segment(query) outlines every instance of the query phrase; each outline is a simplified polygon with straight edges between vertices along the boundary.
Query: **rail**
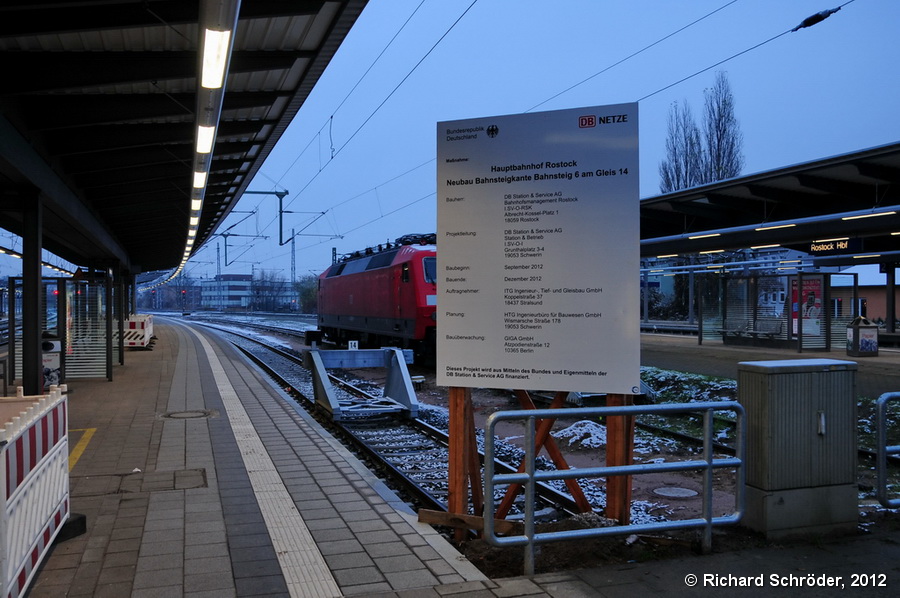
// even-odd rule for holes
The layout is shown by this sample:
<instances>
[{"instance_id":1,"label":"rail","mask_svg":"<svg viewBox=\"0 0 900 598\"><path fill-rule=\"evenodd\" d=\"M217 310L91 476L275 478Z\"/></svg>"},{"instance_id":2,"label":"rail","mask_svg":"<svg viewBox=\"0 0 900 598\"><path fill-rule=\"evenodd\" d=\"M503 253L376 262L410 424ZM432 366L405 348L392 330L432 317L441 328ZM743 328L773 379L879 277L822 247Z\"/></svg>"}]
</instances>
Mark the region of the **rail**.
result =
<instances>
[{"instance_id":1,"label":"rail","mask_svg":"<svg viewBox=\"0 0 900 598\"><path fill-rule=\"evenodd\" d=\"M885 508L895 508L900 507L900 499L896 498L888 499L887 476L887 460L890 455L900 454L900 445L887 446L887 439L888 424L887 415L887 406L889 402L900 399L900 392L883 393L876 401L876 465L877 487L876 493L879 501Z\"/></svg>"},{"instance_id":2,"label":"rail","mask_svg":"<svg viewBox=\"0 0 900 598\"><path fill-rule=\"evenodd\" d=\"M702 545L704 552L710 552L713 525L737 524L744 512L744 482L745 426L743 406L735 402L722 402L582 408L575 413L584 418L627 415L703 413L703 459L689 461L639 464L546 471L535 471L535 451L536 419L570 417L574 414L572 409L544 409L529 411L500 411L489 416L485 425L484 536L486 541L495 546L525 546L524 575L534 575L535 545L548 542L702 527L704 531ZM703 470L703 517L677 521L668 521L599 528L536 533L534 519L535 483L543 481L686 471ZM494 466L494 428L500 421L527 420L525 428L525 473L496 474ZM523 484L525 499L525 520L524 535L500 537L496 535L494 525L494 489L496 485ZM735 512L729 515L714 517L712 513L713 481L713 470L721 468L735 468ZM713 458L713 411L727 411L736 412L735 457Z\"/></svg>"}]
</instances>

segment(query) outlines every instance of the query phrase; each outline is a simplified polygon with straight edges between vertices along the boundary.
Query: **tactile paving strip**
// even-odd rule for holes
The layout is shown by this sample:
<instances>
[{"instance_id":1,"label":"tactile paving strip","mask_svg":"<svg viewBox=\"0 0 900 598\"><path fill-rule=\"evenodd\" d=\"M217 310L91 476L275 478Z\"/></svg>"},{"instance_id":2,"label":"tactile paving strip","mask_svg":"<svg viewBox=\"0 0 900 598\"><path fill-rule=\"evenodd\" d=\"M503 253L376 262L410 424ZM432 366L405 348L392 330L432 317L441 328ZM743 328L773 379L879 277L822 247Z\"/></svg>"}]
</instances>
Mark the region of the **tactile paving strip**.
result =
<instances>
[{"instance_id":1,"label":"tactile paving strip","mask_svg":"<svg viewBox=\"0 0 900 598\"><path fill-rule=\"evenodd\" d=\"M208 358L220 394L240 450L262 514L266 524L291 596L302 597L341 597L341 592L326 563L296 507L234 389L229 382L221 363L208 341L203 336L198 336Z\"/></svg>"}]
</instances>

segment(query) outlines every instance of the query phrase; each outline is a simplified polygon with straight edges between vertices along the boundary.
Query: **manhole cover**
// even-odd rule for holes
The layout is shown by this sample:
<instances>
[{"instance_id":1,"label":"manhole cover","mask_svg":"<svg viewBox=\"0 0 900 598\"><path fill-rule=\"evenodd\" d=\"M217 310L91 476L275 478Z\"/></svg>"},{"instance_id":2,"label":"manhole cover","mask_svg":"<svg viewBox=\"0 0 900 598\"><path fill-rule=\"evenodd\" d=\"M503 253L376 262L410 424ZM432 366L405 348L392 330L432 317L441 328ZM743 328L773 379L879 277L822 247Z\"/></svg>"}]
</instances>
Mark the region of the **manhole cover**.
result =
<instances>
[{"instance_id":1,"label":"manhole cover","mask_svg":"<svg viewBox=\"0 0 900 598\"><path fill-rule=\"evenodd\" d=\"M695 496L698 494L697 492L686 488L678 487L661 487L653 490L655 494L671 498L687 498Z\"/></svg>"},{"instance_id":2,"label":"manhole cover","mask_svg":"<svg viewBox=\"0 0 900 598\"><path fill-rule=\"evenodd\" d=\"M207 410L193 410L191 411L169 412L162 415L163 418L178 419L184 419L205 418L215 416L214 412Z\"/></svg>"}]
</instances>

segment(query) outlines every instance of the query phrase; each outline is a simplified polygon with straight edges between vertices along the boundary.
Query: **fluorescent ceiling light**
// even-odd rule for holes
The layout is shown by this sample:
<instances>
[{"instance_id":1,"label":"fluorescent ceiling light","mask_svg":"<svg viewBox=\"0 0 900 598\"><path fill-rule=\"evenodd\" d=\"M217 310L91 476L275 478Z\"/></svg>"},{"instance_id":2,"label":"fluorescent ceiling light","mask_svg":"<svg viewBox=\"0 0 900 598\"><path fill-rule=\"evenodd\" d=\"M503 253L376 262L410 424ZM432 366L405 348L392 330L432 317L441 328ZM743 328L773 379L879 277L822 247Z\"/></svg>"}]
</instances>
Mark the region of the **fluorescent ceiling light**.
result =
<instances>
[{"instance_id":1,"label":"fluorescent ceiling light","mask_svg":"<svg viewBox=\"0 0 900 598\"><path fill-rule=\"evenodd\" d=\"M215 136L216 126L205 126L201 125L198 126L196 152L204 154L211 152Z\"/></svg>"},{"instance_id":2,"label":"fluorescent ceiling light","mask_svg":"<svg viewBox=\"0 0 900 598\"><path fill-rule=\"evenodd\" d=\"M698 252L701 254L708 254L721 253L725 251L726 250L721 249L717 249L719 250L710 250Z\"/></svg>"},{"instance_id":3,"label":"fluorescent ceiling light","mask_svg":"<svg viewBox=\"0 0 900 598\"><path fill-rule=\"evenodd\" d=\"M770 245L765 245L751 246L751 249L775 248L781 246L778 244L772 244Z\"/></svg>"},{"instance_id":4,"label":"fluorescent ceiling light","mask_svg":"<svg viewBox=\"0 0 900 598\"><path fill-rule=\"evenodd\" d=\"M877 258L881 256L881 254L869 254L867 255L856 255L852 256L854 260L855 259L872 258Z\"/></svg>"},{"instance_id":5,"label":"fluorescent ceiling light","mask_svg":"<svg viewBox=\"0 0 900 598\"><path fill-rule=\"evenodd\" d=\"M691 236L688 237L689 240L693 240L707 238L716 237L721 235L721 233L711 233L709 234L703 234L699 235Z\"/></svg>"},{"instance_id":6,"label":"fluorescent ceiling light","mask_svg":"<svg viewBox=\"0 0 900 598\"><path fill-rule=\"evenodd\" d=\"M205 29L201 83L202 87L210 89L222 88L230 41L230 31L217 31Z\"/></svg>"},{"instance_id":7,"label":"fluorescent ceiling light","mask_svg":"<svg viewBox=\"0 0 900 598\"><path fill-rule=\"evenodd\" d=\"M867 218L873 217L877 217L896 214L896 211L887 211L889 212L874 213L852 216L843 217L841 220L851 220Z\"/></svg>"},{"instance_id":8,"label":"fluorescent ceiling light","mask_svg":"<svg viewBox=\"0 0 900 598\"><path fill-rule=\"evenodd\" d=\"M838 238L820 239L812 241L815 243L819 243L832 242L849 240L849 237L842 237Z\"/></svg>"},{"instance_id":9,"label":"fluorescent ceiling light","mask_svg":"<svg viewBox=\"0 0 900 598\"><path fill-rule=\"evenodd\" d=\"M764 231L771 230L789 228L794 227L797 225L792 223L792 224L775 225L759 227L754 229L756 231Z\"/></svg>"},{"instance_id":10,"label":"fluorescent ceiling light","mask_svg":"<svg viewBox=\"0 0 900 598\"><path fill-rule=\"evenodd\" d=\"M189 226L194 227L198 225L199 223L199 217L195 216L194 216L189 219Z\"/></svg>"},{"instance_id":11,"label":"fluorescent ceiling light","mask_svg":"<svg viewBox=\"0 0 900 598\"><path fill-rule=\"evenodd\" d=\"M197 211L201 210L203 201L202 199L192 199L191 202L191 211Z\"/></svg>"},{"instance_id":12,"label":"fluorescent ceiling light","mask_svg":"<svg viewBox=\"0 0 900 598\"><path fill-rule=\"evenodd\" d=\"M193 187L199 189L205 187L206 184L207 174L206 172L194 172Z\"/></svg>"},{"instance_id":13,"label":"fluorescent ceiling light","mask_svg":"<svg viewBox=\"0 0 900 598\"><path fill-rule=\"evenodd\" d=\"M664 259L669 258L678 257L678 254L669 254L667 255L662 255L656 256L658 260L659 259ZM900 233L896 233L896 234L900 234Z\"/></svg>"}]
</instances>

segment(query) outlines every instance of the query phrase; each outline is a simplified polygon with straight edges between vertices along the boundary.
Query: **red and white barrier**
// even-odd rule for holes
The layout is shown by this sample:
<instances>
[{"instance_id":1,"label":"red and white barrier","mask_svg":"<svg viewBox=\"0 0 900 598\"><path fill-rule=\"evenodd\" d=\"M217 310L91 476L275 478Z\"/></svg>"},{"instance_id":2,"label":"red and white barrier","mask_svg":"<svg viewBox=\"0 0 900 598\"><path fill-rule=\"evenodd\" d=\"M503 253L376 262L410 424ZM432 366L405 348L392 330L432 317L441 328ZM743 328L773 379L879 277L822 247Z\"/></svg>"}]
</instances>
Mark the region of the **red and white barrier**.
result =
<instances>
[{"instance_id":1,"label":"red and white barrier","mask_svg":"<svg viewBox=\"0 0 900 598\"><path fill-rule=\"evenodd\" d=\"M4 596L10 598L22 596L69 515L69 499L67 405L66 396L53 386L48 395L0 399L0 415L6 423L0 434L0 464L5 482L1 487L3 508L0 512L0 541L2 545L0 556L0 579Z\"/></svg>"},{"instance_id":2,"label":"red and white barrier","mask_svg":"<svg viewBox=\"0 0 900 598\"><path fill-rule=\"evenodd\" d=\"M153 316L149 314L132 314L125 323L124 329L124 346L129 347L144 347L148 346L153 336Z\"/></svg>"}]
</instances>

